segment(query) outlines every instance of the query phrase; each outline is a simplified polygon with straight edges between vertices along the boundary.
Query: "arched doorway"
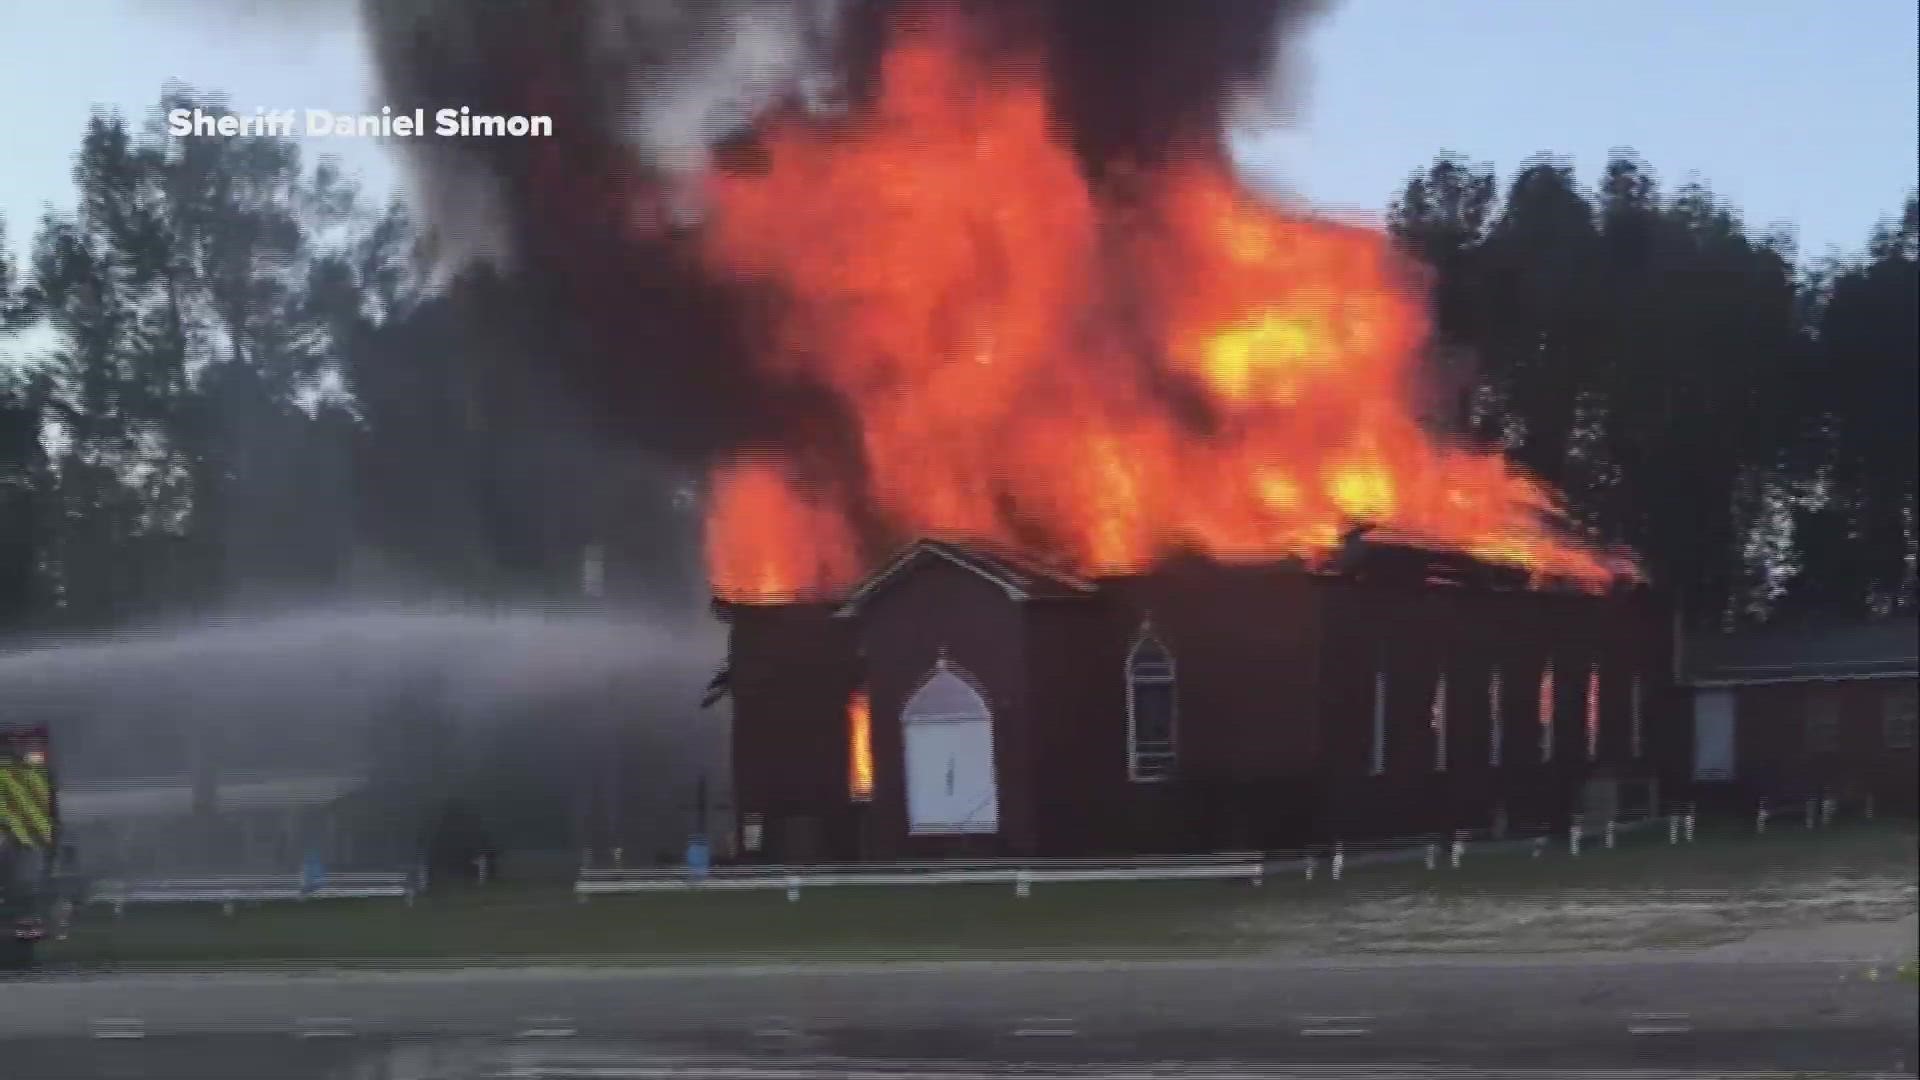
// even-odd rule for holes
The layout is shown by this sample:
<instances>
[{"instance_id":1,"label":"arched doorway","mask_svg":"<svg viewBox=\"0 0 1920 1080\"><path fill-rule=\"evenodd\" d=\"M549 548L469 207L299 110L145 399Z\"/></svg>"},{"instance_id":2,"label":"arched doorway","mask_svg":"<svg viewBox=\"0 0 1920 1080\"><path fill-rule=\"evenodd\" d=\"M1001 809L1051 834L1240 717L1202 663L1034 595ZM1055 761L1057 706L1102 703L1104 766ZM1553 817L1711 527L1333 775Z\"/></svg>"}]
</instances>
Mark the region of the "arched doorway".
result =
<instances>
[{"instance_id":1,"label":"arched doorway","mask_svg":"<svg viewBox=\"0 0 1920 1080\"><path fill-rule=\"evenodd\" d=\"M969 678L942 657L921 687L907 700L902 716L909 835L993 834L998 830L997 787L994 766L992 719L989 706Z\"/></svg>"}]
</instances>

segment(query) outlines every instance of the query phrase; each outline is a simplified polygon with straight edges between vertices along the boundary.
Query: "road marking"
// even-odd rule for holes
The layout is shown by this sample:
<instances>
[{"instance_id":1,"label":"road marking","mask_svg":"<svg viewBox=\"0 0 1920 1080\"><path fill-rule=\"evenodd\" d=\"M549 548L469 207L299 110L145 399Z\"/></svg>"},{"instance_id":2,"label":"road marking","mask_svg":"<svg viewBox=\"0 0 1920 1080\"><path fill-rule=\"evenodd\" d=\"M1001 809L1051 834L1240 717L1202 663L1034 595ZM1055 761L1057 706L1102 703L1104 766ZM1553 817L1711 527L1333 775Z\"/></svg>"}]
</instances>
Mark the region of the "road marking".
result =
<instances>
[{"instance_id":1,"label":"road marking","mask_svg":"<svg viewBox=\"0 0 1920 1080\"><path fill-rule=\"evenodd\" d=\"M1349 1016L1304 1016L1296 1018L1303 1026L1299 1032L1302 1037L1362 1037L1373 1033L1369 1023L1374 1017L1367 1015Z\"/></svg>"},{"instance_id":2,"label":"road marking","mask_svg":"<svg viewBox=\"0 0 1920 1080\"><path fill-rule=\"evenodd\" d=\"M1074 1021L1070 1018L1031 1018L1022 1022L1022 1026L1015 1029L1012 1033L1014 1037L1025 1038L1066 1038L1079 1036L1079 1032L1073 1025Z\"/></svg>"},{"instance_id":3,"label":"road marking","mask_svg":"<svg viewBox=\"0 0 1920 1080\"><path fill-rule=\"evenodd\" d=\"M577 1035L577 1029L569 1018L561 1017L534 1017L523 1019L523 1028L517 1032L517 1038L568 1038Z\"/></svg>"},{"instance_id":4,"label":"road marking","mask_svg":"<svg viewBox=\"0 0 1920 1080\"><path fill-rule=\"evenodd\" d=\"M93 1023L92 1037L96 1039L144 1039L144 1021L139 1018L97 1018Z\"/></svg>"},{"instance_id":5,"label":"road marking","mask_svg":"<svg viewBox=\"0 0 1920 1080\"><path fill-rule=\"evenodd\" d=\"M1687 1034L1692 1031L1689 1013L1633 1013L1627 1031L1630 1035L1645 1036Z\"/></svg>"},{"instance_id":6,"label":"road marking","mask_svg":"<svg viewBox=\"0 0 1920 1080\"><path fill-rule=\"evenodd\" d=\"M297 1037L303 1039L353 1037L353 1018L337 1017L307 1017L296 1020Z\"/></svg>"}]
</instances>

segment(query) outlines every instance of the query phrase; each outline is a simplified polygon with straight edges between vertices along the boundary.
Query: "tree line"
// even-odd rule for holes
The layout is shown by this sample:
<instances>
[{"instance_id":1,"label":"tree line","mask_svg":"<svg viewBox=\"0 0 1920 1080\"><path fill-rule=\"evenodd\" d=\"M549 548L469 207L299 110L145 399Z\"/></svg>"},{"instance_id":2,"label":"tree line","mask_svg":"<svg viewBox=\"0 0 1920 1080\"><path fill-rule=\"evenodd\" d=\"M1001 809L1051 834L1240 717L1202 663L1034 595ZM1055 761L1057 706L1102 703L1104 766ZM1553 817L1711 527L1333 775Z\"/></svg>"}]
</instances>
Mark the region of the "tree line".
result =
<instances>
[{"instance_id":1,"label":"tree line","mask_svg":"<svg viewBox=\"0 0 1920 1080\"><path fill-rule=\"evenodd\" d=\"M579 595L582 552L600 543L657 573L636 577L632 590L680 593L697 577L682 478L648 460L604 453L538 379L542 341L511 279L482 268L437 291L421 279L423 239L401 205L372 206L331 161L304 163L294 140L268 136L204 139L169 137L159 119L175 108L223 109L221 99L172 86L144 125L107 113L89 121L73 160L74 207L42 218L24 265L11 265L0 221L0 339L24 359L0 366L0 631L99 627L250 603L367 593L509 600Z\"/></svg>"},{"instance_id":2,"label":"tree line","mask_svg":"<svg viewBox=\"0 0 1920 1080\"><path fill-rule=\"evenodd\" d=\"M1733 208L1697 182L1663 193L1648 164L1620 152L1588 191L1565 165L1546 158L1528 163L1501 192L1491 170L1447 153L1410 178L1389 212L1389 228L1433 271L1439 337L1478 357L1473 432L1557 486L1584 527L1641 552L1655 580L1673 591L1696 626L1797 616L1846 617L1913 609L1915 574L1916 305L1920 302L1920 206L1910 191L1900 215L1873 228L1864 255L1807 270L1797 267L1790 235L1753 235Z\"/></svg>"},{"instance_id":3,"label":"tree line","mask_svg":"<svg viewBox=\"0 0 1920 1080\"><path fill-rule=\"evenodd\" d=\"M700 589L688 476L595 438L541 377L541 356L558 347L510 274L480 268L433 289L421 277L423 238L400 205L374 206L327 160L309 165L287 138L180 139L106 113L90 120L74 158L75 205L39 221L27 261L12 265L0 221L0 334L24 360L0 367L0 631L98 627L246 602L353 592L545 599L578 593L582 552L600 546L609 566L634 566L630 592L682 601ZM1920 220L1913 194L1854 259L1804 270L1786 237L1751 234L1737 212L1698 184L1664 193L1646 164L1620 154L1589 189L1551 159L1526 164L1501 191L1491 169L1447 153L1411 177L1389 211L1389 231L1431 270L1439 340L1475 356L1470 437L1498 446L1565 492L1574 518L1596 535L1634 547L1697 623L1911 610L1914 601L1916 340ZM170 86L157 109L221 107L218 99Z\"/></svg>"}]
</instances>

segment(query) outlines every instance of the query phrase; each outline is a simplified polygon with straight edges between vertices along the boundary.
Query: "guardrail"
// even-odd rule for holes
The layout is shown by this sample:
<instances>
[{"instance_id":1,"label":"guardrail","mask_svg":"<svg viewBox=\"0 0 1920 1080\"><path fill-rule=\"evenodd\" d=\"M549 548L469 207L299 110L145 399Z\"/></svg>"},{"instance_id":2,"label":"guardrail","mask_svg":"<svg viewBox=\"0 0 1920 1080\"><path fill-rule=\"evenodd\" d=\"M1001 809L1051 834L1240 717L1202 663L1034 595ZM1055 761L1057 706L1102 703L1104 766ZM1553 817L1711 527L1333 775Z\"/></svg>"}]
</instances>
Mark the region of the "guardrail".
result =
<instances>
[{"instance_id":1,"label":"guardrail","mask_svg":"<svg viewBox=\"0 0 1920 1080\"><path fill-rule=\"evenodd\" d=\"M1258 853L1230 853L1211 855L1111 860L1089 859L1011 860L799 866L717 867L696 875L683 868L585 868L576 882L573 891L582 902L595 895L660 892L756 890L784 889L789 900L797 900L802 889L841 886L976 884L1012 885L1017 895L1026 896L1034 884L1064 882L1241 879L1259 884L1266 874L1267 858Z\"/></svg>"},{"instance_id":2,"label":"guardrail","mask_svg":"<svg viewBox=\"0 0 1920 1080\"><path fill-rule=\"evenodd\" d=\"M235 904L325 899L400 898L411 904L416 892L414 875L406 872L333 872L313 881L300 874L268 875L233 875L170 879L130 879L97 881L87 895L89 902L112 904L117 914L128 904L220 903L230 912Z\"/></svg>"}]
</instances>

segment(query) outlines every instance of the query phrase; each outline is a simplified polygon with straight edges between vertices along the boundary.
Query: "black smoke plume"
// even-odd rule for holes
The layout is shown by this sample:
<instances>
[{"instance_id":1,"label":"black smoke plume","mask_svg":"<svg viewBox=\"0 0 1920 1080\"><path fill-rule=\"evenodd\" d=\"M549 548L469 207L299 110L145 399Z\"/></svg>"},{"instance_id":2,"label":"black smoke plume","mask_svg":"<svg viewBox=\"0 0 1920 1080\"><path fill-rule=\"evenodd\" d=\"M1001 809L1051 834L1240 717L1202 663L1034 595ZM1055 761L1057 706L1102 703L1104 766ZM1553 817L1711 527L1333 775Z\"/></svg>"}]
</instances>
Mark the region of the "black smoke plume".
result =
<instances>
[{"instance_id":1,"label":"black smoke plume","mask_svg":"<svg viewBox=\"0 0 1920 1080\"><path fill-rule=\"evenodd\" d=\"M754 119L775 110L859 110L890 31L919 17L957 14L974 29L981 48L1041 66L1063 134L1091 177L1188 153L1223 154L1223 126L1243 110L1276 111L1283 45L1319 3L1306 0L695 0L364 0L363 15L388 100L396 109L464 105L479 113L545 113L555 117L554 138L409 142L417 196L449 268L488 259L505 265L545 324L553 367L626 436L692 465L742 445L833 447L840 424L834 401L819 392L760 378L749 361L742 296L700 273L682 227L698 210L683 199L685 178L710 164L713 147L751 142Z\"/></svg>"}]
</instances>

